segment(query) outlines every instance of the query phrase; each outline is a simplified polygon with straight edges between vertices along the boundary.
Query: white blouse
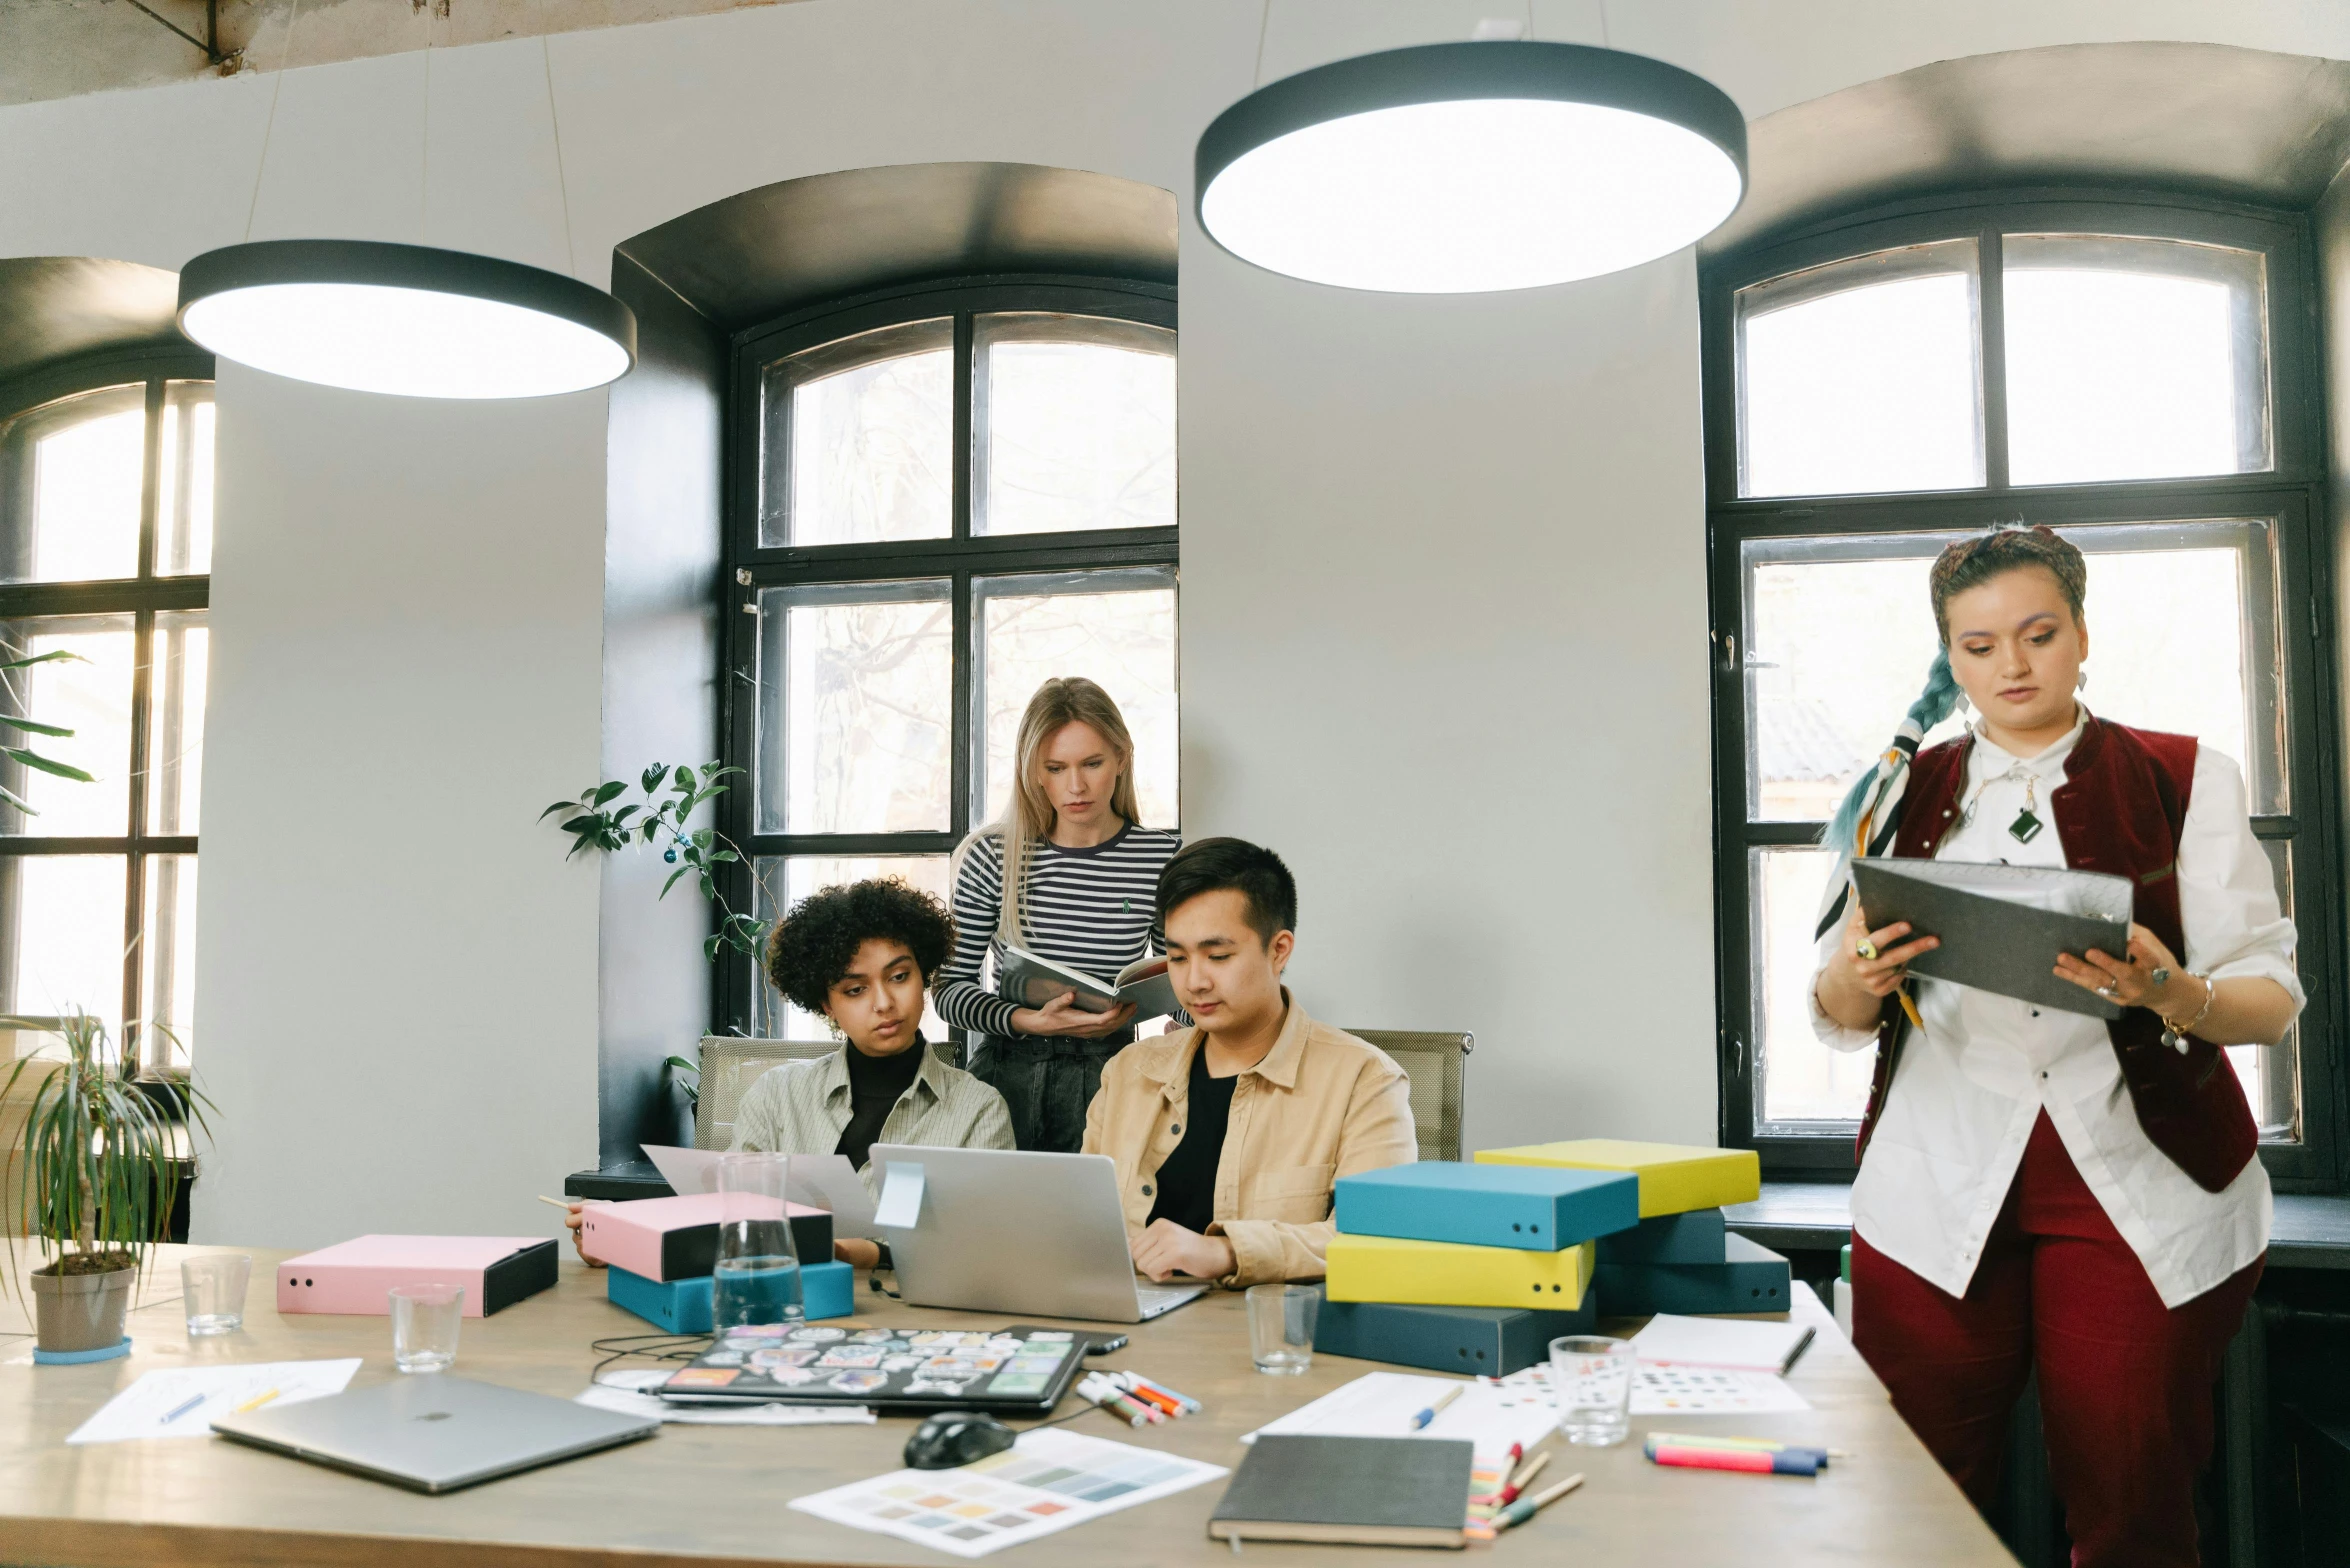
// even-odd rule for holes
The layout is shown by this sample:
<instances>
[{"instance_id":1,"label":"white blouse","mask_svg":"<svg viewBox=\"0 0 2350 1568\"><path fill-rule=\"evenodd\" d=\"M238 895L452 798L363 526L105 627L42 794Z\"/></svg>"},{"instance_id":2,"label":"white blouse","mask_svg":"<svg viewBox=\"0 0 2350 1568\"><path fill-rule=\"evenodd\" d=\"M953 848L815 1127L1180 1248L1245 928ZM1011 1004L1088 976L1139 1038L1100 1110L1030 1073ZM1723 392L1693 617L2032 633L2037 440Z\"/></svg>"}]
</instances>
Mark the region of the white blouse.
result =
<instances>
[{"instance_id":1,"label":"white blouse","mask_svg":"<svg viewBox=\"0 0 2350 1568\"><path fill-rule=\"evenodd\" d=\"M2037 1116L2045 1109L2084 1181L2143 1265L2166 1306L2175 1308L2225 1281L2265 1251L2273 1209L2269 1181L2257 1157L2220 1193L2207 1192L2152 1144L2139 1124L2104 1021L1920 976L1912 984L1924 1029L1912 1032L1852 1191L1854 1227L1873 1247L1951 1295L1963 1295L2005 1200ZM2261 975L2286 988L2298 1009L2306 999L2294 965L2295 930L2280 910L2269 862L2251 828L2238 764L2223 754L2201 745L2177 857L2186 967L2218 979ZM2086 709L2070 734L2035 757L2019 760L1984 737L1979 724L1958 801L1964 818L1935 858L2061 868L2068 862L2050 801L2087 718ZM1845 1030L1819 1008L1815 978L1811 1004L1815 1034L1831 1048L1852 1052L1874 1044L1874 1030ZM2026 844L2006 831L2025 804L2027 773L2044 829ZM1819 944L1822 967L1845 936L1839 924Z\"/></svg>"}]
</instances>

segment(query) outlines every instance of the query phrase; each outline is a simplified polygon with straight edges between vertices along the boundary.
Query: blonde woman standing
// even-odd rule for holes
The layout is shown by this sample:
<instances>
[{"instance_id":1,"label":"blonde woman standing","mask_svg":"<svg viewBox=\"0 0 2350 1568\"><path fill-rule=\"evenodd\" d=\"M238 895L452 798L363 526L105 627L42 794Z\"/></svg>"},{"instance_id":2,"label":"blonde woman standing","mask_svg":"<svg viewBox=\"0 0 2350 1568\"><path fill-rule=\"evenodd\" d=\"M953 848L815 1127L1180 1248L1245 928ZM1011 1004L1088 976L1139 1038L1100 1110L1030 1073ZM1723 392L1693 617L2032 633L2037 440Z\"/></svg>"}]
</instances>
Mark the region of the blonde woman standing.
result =
<instances>
[{"instance_id":1,"label":"blonde woman standing","mask_svg":"<svg viewBox=\"0 0 2350 1568\"><path fill-rule=\"evenodd\" d=\"M1001 972L1005 942L1105 979L1164 943L1155 913L1157 877L1182 844L1178 834L1146 827L1138 822L1131 736L1116 703L1090 679L1049 679L1033 694L1016 733L1014 791L1002 818L973 832L956 851L953 901L955 950L934 981L933 997L942 1018L976 1035L969 1070L1004 1096L1020 1149L1075 1153L1105 1062L1134 1038L1131 1006L1102 1015L1082 1011L1067 994L1040 1008L1021 1005L980 985L982 963L992 949Z\"/></svg>"}]
</instances>

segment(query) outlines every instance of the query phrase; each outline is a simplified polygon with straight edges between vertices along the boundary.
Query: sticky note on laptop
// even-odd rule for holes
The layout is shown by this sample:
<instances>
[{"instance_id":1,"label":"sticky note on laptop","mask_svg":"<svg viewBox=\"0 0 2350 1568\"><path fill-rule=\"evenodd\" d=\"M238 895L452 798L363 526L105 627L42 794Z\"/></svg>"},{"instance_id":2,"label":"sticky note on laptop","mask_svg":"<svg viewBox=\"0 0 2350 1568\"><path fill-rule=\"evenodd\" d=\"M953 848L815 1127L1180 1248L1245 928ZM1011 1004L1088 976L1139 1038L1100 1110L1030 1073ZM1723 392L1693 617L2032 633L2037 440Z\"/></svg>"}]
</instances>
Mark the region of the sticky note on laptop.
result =
<instances>
[{"instance_id":1,"label":"sticky note on laptop","mask_svg":"<svg viewBox=\"0 0 2350 1568\"><path fill-rule=\"evenodd\" d=\"M1588 1139L1478 1151L1473 1159L1480 1164L1552 1166L1630 1172L1639 1179L1639 1214L1644 1218L1755 1200L1760 1191L1759 1157L1755 1151L1697 1147L1610 1139Z\"/></svg>"}]
</instances>

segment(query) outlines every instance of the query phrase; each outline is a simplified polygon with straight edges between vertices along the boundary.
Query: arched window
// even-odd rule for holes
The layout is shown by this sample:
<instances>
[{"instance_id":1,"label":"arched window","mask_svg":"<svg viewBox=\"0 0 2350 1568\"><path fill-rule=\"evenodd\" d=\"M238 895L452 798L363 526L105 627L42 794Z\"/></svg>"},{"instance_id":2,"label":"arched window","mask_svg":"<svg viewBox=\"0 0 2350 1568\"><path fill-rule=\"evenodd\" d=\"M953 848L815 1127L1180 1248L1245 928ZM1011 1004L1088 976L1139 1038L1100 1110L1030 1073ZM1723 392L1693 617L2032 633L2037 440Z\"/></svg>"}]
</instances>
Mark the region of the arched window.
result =
<instances>
[{"instance_id":1,"label":"arched window","mask_svg":"<svg viewBox=\"0 0 2350 1568\"><path fill-rule=\"evenodd\" d=\"M739 902L763 920L827 883L889 873L946 896L948 854L966 831L1000 813L1009 794L1013 733L1030 692L1049 675L1088 675L1116 697L1134 733L1139 809L1150 826L1177 826L1175 312L1170 289L1122 282L994 279L905 290L790 318L744 335L736 352L736 436L724 608L727 660L724 720L729 759L750 774L726 799L728 831L750 854ZM760 1035L823 1039L822 1023L791 1012L747 960L730 954L722 968L721 1022ZM928 1037L947 1037L933 1014Z\"/></svg>"},{"instance_id":2,"label":"arched window","mask_svg":"<svg viewBox=\"0 0 2350 1568\"><path fill-rule=\"evenodd\" d=\"M208 665L207 609L213 530L213 401L209 359L177 357L124 364L29 388L0 408L0 658L24 662L0 675L0 711L23 722L0 733L13 752L0 763L0 1014L51 1020L75 1008L95 1015L148 1072L183 1072L190 1062L201 761ZM87 782L43 764L86 772Z\"/></svg>"},{"instance_id":3,"label":"arched window","mask_svg":"<svg viewBox=\"0 0 2350 1568\"><path fill-rule=\"evenodd\" d=\"M1807 1019L1813 926L1830 857L1814 846L1822 822L1913 700L1936 646L1925 584L1931 558L1955 535L2013 518L2058 527L2090 556L2090 706L2123 722L2193 734L2243 764L2256 826L2298 930L2311 1007L2283 1045L2231 1049L2279 1176L2320 1175L2331 1168L2331 974L2338 948L2333 805L2323 784L2332 630L2316 590L2325 569L2313 531L2323 513L2308 231L2300 217L2173 198L2130 202L2047 193L1921 203L1838 222L1710 267L1705 281L1709 473L1716 671L1716 779L1724 1135L1760 1147L1775 1170L1847 1171L1873 1058L1818 1046Z\"/></svg>"}]
</instances>

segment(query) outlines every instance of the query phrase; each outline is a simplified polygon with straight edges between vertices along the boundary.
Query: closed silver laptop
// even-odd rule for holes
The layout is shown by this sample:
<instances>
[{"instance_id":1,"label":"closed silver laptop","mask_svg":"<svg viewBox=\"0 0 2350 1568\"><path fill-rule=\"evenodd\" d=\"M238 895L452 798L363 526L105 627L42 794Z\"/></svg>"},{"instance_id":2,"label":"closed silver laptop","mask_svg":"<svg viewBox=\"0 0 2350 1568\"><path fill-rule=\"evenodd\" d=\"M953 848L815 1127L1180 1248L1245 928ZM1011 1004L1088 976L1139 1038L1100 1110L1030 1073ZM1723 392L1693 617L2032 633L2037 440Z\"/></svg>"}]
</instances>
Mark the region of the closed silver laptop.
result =
<instances>
[{"instance_id":1,"label":"closed silver laptop","mask_svg":"<svg viewBox=\"0 0 2350 1568\"><path fill-rule=\"evenodd\" d=\"M1134 1273L1112 1160L1102 1155L875 1145L870 1158L884 1174L882 1213L888 1214L891 1166L920 1166L923 1196L912 1227L876 1226L891 1248L902 1299L921 1305L1055 1318L1132 1323L1151 1319L1206 1292L1208 1283L1151 1284Z\"/></svg>"},{"instance_id":2,"label":"closed silver laptop","mask_svg":"<svg viewBox=\"0 0 2350 1568\"><path fill-rule=\"evenodd\" d=\"M397 1376L389 1383L289 1405L273 1405L220 1417L211 1428L228 1438L423 1492L440 1493L651 1436L661 1424L657 1418L618 1414L565 1400L439 1374Z\"/></svg>"}]
</instances>

